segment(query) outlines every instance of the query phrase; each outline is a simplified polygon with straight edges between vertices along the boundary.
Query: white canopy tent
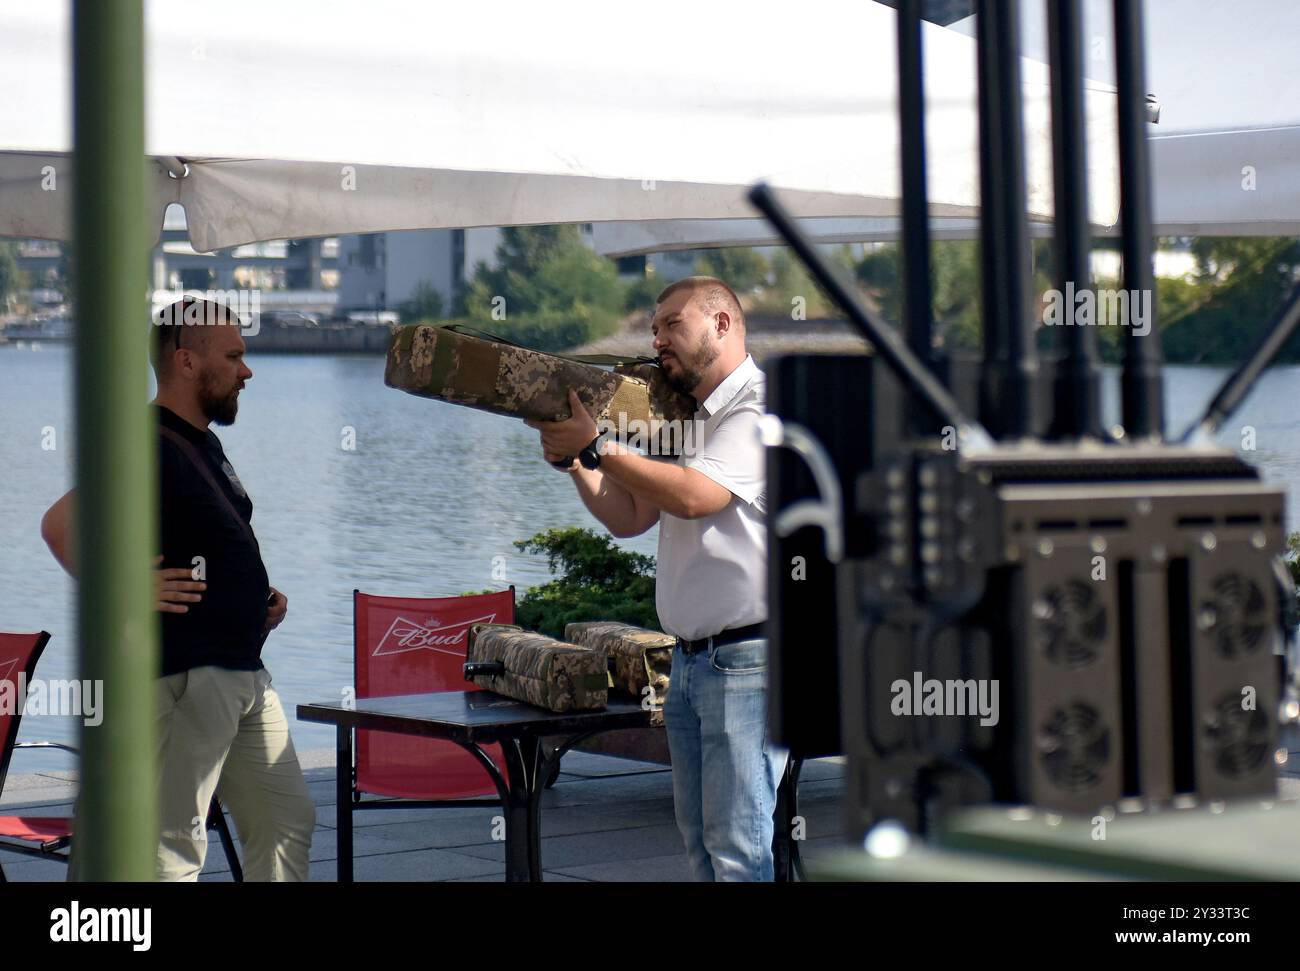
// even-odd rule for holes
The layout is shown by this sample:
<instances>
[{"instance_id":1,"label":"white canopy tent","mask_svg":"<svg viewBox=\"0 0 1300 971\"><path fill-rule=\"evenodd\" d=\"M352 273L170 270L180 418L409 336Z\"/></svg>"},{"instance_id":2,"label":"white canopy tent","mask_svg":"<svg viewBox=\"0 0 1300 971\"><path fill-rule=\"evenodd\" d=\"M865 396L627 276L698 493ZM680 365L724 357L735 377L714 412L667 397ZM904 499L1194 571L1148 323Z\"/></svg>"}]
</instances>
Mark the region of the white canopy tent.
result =
<instances>
[{"instance_id":1,"label":"white canopy tent","mask_svg":"<svg viewBox=\"0 0 1300 971\"><path fill-rule=\"evenodd\" d=\"M773 183L796 216L877 218L897 215L898 186L894 12L868 0L809 0L795 8L774 0L743 6L665 0L651 9L581 0L558 7L517 0L449 5L329 0L302 5L241 0L151 0L146 7L147 152L152 156L150 224L159 228L168 203L184 206L193 248L204 252L258 240L384 230L620 220L748 217L744 190L761 179ZM0 236L69 238L70 52L68 4L0 0ZM927 24L932 215L968 219L978 206L974 44L959 33ZM1028 205L1037 218L1051 214L1051 188L1046 67L1026 61ZM1110 226L1117 215L1113 93L1097 84L1086 99L1094 134L1091 171L1093 221Z\"/></svg>"},{"instance_id":2,"label":"white canopy tent","mask_svg":"<svg viewBox=\"0 0 1300 971\"><path fill-rule=\"evenodd\" d=\"M1293 68L1300 37L1300 4L1269 0L1145 0L1147 89L1160 102L1160 122L1150 127L1154 222L1158 235L1300 235L1300 77ZM595 245L610 256L724 245L772 245L778 240L762 220L612 223L596 227ZM1084 0L1086 74L1098 84L1114 84L1111 0ZM829 243L896 239L900 231L897 219L842 219L813 220L804 227L816 240ZM1046 60L1045 3L1022 3L1022 50L1031 58ZM973 238L978 223L964 219L935 219L935 238ZM947 31L974 37L974 17L953 24ZM928 67L933 65L933 49L927 46ZM930 118L931 131L940 123Z\"/></svg>"}]
</instances>

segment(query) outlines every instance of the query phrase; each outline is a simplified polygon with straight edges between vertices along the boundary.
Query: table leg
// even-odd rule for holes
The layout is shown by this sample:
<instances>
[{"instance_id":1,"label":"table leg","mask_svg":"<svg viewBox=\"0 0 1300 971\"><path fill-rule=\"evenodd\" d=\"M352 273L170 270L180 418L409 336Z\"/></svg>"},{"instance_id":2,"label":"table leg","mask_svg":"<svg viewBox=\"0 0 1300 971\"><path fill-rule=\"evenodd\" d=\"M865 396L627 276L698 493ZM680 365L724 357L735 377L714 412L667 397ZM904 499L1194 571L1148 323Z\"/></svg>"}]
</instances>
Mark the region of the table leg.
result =
<instances>
[{"instance_id":1,"label":"table leg","mask_svg":"<svg viewBox=\"0 0 1300 971\"><path fill-rule=\"evenodd\" d=\"M505 832L506 882L542 882L542 873L540 863L540 797L544 782L543 769L545 760L542 755L539 740L535 737L527 736L503 742L502 747L505 757L509 786L506 807Z\"/></svg>"},{"instance_id":2,"label":"table leg","mask_svg":"<svg viewBox=\"0 0 1300 971\"><path fill-rule=\"evenodd\" d=\"M336 802L337 876L338 882L353 883L352 781L352 728L339 726L337 730L336 755Z\"/></svg>"}]
</instances>

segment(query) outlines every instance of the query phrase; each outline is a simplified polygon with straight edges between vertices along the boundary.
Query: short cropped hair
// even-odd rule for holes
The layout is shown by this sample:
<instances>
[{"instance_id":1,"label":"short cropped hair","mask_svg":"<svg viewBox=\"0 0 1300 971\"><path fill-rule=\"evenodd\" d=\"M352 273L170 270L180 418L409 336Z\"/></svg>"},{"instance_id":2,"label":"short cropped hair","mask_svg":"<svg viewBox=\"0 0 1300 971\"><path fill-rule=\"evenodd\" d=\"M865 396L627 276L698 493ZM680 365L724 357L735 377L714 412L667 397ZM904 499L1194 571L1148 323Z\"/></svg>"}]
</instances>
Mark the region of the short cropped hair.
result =
<instances>
[{"instance_id":1,"label":"short cropped hair","mask_svg":"<svg viewBox=\"0 0 1300 971\"><path fill-rule=\"evenodd\" d=\"M713 313L724 310L743 328L745 323L743 310L736 294L725 282L713 276L690 276L672 283L661 292L656 300L656 304L661 304L671 295L683 290L689 290L699 298L706 312Z\"/></svg>"},{"instance_id":2,"label":"short cropped hair","mask_svg":"<svg viewBox=\"0 0 1300 971\"><path fill-rule=\"evenodd\" d=\"M162 308L154 315L150 346L151 360L156 371L161 374L169 369L174 351L181 348L198 349L206 346L208 332L205 325L228 324L240 327L241 321L237 313L229 307L213 300L187 295Z\"/></svg>"}]
</instances>

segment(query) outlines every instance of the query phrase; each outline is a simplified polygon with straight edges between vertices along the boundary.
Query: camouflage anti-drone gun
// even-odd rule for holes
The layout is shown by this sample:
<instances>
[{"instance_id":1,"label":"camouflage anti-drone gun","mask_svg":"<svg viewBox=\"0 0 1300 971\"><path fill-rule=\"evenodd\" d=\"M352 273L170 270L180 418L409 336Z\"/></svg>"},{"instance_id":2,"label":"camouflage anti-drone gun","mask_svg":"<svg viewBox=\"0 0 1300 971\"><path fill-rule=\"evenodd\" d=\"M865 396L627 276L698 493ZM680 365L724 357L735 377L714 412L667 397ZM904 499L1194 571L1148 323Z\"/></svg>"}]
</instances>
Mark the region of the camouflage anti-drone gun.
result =
<instances>
[{"instance_id":1,"label":"camouflage anti-drone gun","mask_svg":"<svg viewBox=\"0 0 1300 971\"><path fill-rule=\"evenodd\" d=\"M409 325L396 331L390 344L384 383L412 394L508 416L541 421L557 421L571 417L567 391L574 389L601 427L620 440L631 440L655 454L676 454L682 449L683 431L696 410L693 399L670 388L660 366L651 358L629 358L605 355L563 356L532 350L486 334L472 333L458 326Z\"/></svg>"}]
</instances>

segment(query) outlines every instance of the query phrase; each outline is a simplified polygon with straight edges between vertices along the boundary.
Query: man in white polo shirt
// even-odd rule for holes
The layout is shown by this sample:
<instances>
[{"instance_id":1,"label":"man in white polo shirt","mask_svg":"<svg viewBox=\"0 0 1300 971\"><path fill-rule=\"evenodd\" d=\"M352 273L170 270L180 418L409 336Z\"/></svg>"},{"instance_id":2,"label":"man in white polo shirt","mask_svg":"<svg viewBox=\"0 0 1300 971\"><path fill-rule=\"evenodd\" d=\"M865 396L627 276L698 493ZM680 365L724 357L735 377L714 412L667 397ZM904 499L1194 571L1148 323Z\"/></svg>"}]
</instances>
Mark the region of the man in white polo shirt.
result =
<instances>
[{"instance_id":1,"label":"man in white polo shirt","mask_svg":"<svg viewBox=\"0 0 1300 971\"><path fill-rule=\"evenodd\" d=\"M544 456L552 462L587 451L585 464L575 461L567 468L586 507L616 538L632 537L660 525L656 596L657 611L664 630L678 638L664 714L672 759L676 815L694 877L699 880L773 880L772 829L777 784L784 769L785 753L768 745L766 725L767 618L764 454L756 430L764 409L764 376L744 349L744 315L734 292L716 277L691 277L671 285L660 294L652 324L653 344L669 381L697 401L696 434L678 461L656 460L609 442L594 453L598 427L572 391L573 418L557 423L528 423L541 430Z\"/></svg>"}]
</instances>

